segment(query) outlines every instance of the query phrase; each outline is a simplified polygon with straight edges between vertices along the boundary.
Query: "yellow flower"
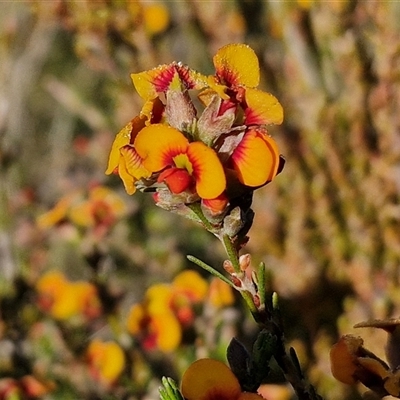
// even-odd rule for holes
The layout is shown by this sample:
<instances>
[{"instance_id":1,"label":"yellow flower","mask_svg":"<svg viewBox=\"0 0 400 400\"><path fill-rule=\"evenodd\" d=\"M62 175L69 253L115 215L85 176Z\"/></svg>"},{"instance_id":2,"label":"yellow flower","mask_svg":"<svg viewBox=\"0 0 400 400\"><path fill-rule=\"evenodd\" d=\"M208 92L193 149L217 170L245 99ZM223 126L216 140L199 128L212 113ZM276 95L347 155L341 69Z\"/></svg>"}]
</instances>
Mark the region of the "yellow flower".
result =
<instances>
[{"instance_id":1,"label":"yellow flower","mask_svg":"<svg viewBox=\"0 0 400 400\"><path fill-rule=\"evenodd\" d=\"M204 300L206 296L208 289L208 284L206 280L202 278L200 274L193 270L186 270L181 272L176 276L172 282L172 285L175 293L179 292L183 294L192 302L199 302Z\"/></svg>"},{"instance_id":2,"label":"yellow flower","mask_svg":"<svg viewBox=\"0 0 400 400\"><path fill-rule=\"evenodd\" d=\"M257 56L253 50L248 46L244 44L230 44L219 49L213 60L216 71L216 76L208 78L209 86L219 94L222 99L237 102L241 105L245 113L245 125L281 124L283 119L283 109L279 102L272 94L256 89L260 82L259 64ZM229 89L233 94L227 95Z\"/></svg>"},{"instance_id":3,"label":"yellow flower","mask_svg":"<svg viewBox=\"0 0 400 400\"><path fill-rule=\"evenodd\" d=\"M97 380L106 385L111 385L116 381L121 374L125 366L125 356L121 347L115 342L112 341L104 342L95 338L89 345L87 349L87 357L91 374Z\"/></svg>"},{"instance_id":4,"label":"yellow flower","mask_svg":"<svg viewBox=\"0 0 400 400\"><path fill-rule=\"evenodd\" d=\"M143 128L138 134L134 143L137 153L142 157L144 167L151 172L157 172L162 171L158 178L158 182L165 182L172 193L178 194L184 191L191 191L195 190L201 198L209 199L217 197L224 191L226 184L225 174L221 163L215 151L201 142L190 142L181 132L174 128L159 124L155 124Z\"/></svg>"},{"instance_id":5,"label":"yellow flower","mask_svg":"<svg viewBox=\"0 0 400 400\"><path fill-rule=\"evenodd\" d=\"M71 207L68 213L68 216L71 221L77 225L85 227L91 227L100 226L109 227L115 222L117 218L123 216L127 209L125 202L112 190L103 186L95 186L89 190L88 199L73 205Z\"/></svg>"},{"instance_id":6,"label":"yellow flower","mask_svg":"<svg viewBox=\"0 0 400 400\"><path fill-rule=\"evenodd\" d=\"M135 182L142 178L148 178L151 174L142 164L142 159L136 152L132 144L137 134L145 125L145 118L135 117L117 134L112 146L107 167L106 174L109 175L112 173L118 173L124 184L126 192L131 195L136 192Z\"/></svg>"},{"instance_id":7,"label":"yellow flower","mask_svg":"<svg viewBox=\"0 0 400 400\"><path fill-rule=\"evenodd\" d=\"M143 7L143 11L144 23L145 29L148 34L152 36L160 33L166 30L169 24L170 19L168 9L162 4L145 4Z\"/></svg>"},{"instance_id":8,"label":"yellow flower","mask_svg":"<svg viewBox=\"0 0 400 400\"><path fill-rule=\"evenodd\" d=\"M63 273L56 271L52 271L43 275L38 281L36 285L36 290L38 294L38 303L41 308L55 318L61 320L67 320L74 316L81 314L91 318L97 317L101 311L101 306L96 287L91 283L83 281L70 282Z\"/></svg>"},{"instance_id":9,"label":"yellow flower","mask_svg":"<svg viewBox=\"0 0 400 400\"><path fill-rule=\"evenodd\" d=\"M232 305L234 302L234 297L232 289L229 285L218 278L214 277L211 281L208 296L210 302L215 308L220 308Z\"/></svg>"},{"instance_id":10,"label":"yellow flower","mask_svg":"<svg viewBox=\"0 0 400 400\"><path fill-rule=\"evenodd\" d=\"M198 303L205 299L208 289L208 284L196 271L184 271L177 275L171 284L166 284L160 283L150 286L147 290L142 304L134 304L130 310L127 321L127 328L129 332L137 338L146 350L151 350L158 349L164 352L170 352L175 350L180 344L182 335L182 329L187 326L193 323L194 317L193 304Z\"/></svg>"},{"instance_id":11,"label":"yellow flower","mask_svg":"<svg viewBox=\"0 0 400 400\"><path fill-rule=\"evenodd\" d=\"M233 152L230 160L233 168L236 172L240 182L247 186L254 187L261 186L271 181L277 175L280 164L280 156L278 147L274 139L267 134L268 133L261 128L257 129L249 129L244 135L242 139Z\"/></svg>"},{"instance_id":12,"label":"yellow flower","mask_svg":"<svg viewBox=\"0 0 400 400\"><path fill-rule=\"evenodd\" d=\"M212 359L201 359L191 364L182 377L181 390L182 394L186 400L261 400L263 398L257 394L242 391L238 380L231 370L222 362Z\"/></svg>"},{"instance_id":13,"label":"yellow flower","mask_svg":"<svg viewBox=\"0 0 400 400\"><path fill-rule=\"evenodd\" d=\"M76 193L73 193L64 197L60 200L58 202L51 210L41 215L37 219L37 225L42 229L46 229L51 227L59 223L67 218L68 211L76 196Z\"/></svg>"}]
</instances>

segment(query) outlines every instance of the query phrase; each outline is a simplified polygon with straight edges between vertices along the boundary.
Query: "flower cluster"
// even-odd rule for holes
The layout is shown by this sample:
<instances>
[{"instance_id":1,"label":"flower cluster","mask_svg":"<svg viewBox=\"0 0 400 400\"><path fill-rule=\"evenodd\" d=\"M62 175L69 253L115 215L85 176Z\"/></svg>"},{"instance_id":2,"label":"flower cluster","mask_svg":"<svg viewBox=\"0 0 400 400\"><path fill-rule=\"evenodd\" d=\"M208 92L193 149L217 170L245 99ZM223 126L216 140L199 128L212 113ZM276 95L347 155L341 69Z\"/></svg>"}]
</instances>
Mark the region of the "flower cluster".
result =
<instances>
[{"instance_id":1,"label":"flower cluster","mask_svg":"<svg viewBox=\"0 0 400 400\"><path fill-rule=\"evenodd\" d=\"M44 311L48 313L54 318L60 320L67 320L75 316L84 316L87 318L95 318L101 314L101 303L95 286L89 282L85 281L71 281L65 277L63 273L56 271L50 271L42 276L36 284L36 290L38 297L37 301L40 308Z\"/></svg>"},{"instance_id":2,"label":"flower cluster","mask_svg":"<svg viewBox=\"0 0 400 400\"><path fill-rule=\"evenodd\" d=\"M151 286L147 289L143 302L134 304L130 310L128 318L128 331L140 341L143 347L148 350L158 349L164 352L169 352L175 350L181 342L183 330L192 326L195 318L194 306L198 305L208 299L212 305L218 307L233 304L233 295L230 287L222 281L210 285L196 272L192 270L186 270L177 275L171 284L158 283Z\"/></svg>"},{"instance_id":3,"label":"flower cluster","mask_svg":"<svg viewBox=\"0 0 400 400\"><path fill-rule=\"evenodd\" d=\"M97 236L103 236L118 219L125 215L127 211L127 207L121 197L109 188L99 185L95 185L87 191L78 190L74 191L60 199L52 209L38 217L37 223L40 228L46 229L66 221L70 222L76 226L88 229L92 229Z\"/></svg>"},{"instance_id":4,"label":"flower cluster","mask_svg":"<svg viewBox=\"0 0 400 400\"><path fill-rule=\"evenodd\" d=\"M200 222L208 221L214 234L227 234L232 238L247 224L242 214L249 209L249 196L255 189L268 183L279 173L284 164L276 142L268 133L266 125L279 124L283 121L283 108L273 95L257 89L260 80L258 58L251 48L243 44L231 44L219 49L213 60L216 72L215 76L205 76L179 63L173 63L131 75L135 88L144 102L140 115L132 119L117 135L113 144L106 173L119 173L128 194L133 194L138 189L145 191L153 191L156 204L163 208L199 220L199 213L193 216L193 209L201 210ZM191 92L197 93L202 109L197 110ZM230 221L226 218L229 213L232 217Z\"/></svg>"}]
</instances>

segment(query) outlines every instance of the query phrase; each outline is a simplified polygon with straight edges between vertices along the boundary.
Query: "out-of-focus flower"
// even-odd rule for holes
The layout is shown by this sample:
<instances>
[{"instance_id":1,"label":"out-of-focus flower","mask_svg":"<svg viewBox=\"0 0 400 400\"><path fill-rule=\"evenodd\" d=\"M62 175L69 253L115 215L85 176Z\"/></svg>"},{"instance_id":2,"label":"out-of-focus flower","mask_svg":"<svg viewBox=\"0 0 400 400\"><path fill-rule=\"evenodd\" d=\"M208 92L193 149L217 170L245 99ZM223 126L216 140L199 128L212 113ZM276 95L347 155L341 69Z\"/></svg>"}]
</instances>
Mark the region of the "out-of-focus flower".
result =
<instances>
[{"instance_id":1,"label":"out-of-focus flower","mask_svg":"<svg viewBox=\"0 0 400 400\"><path fill-rule=\"evenodd\" d=\"M36 285L36 290L38 294L38 305L56 319L65 320L77 315L83 315L89 318L97 317L101 312L101 305L96 288L93 284L83 281L70 282L62 272L52 271L43 275L38 281Z\"/></svg>"},{"instance_id":2,"label":"out-of-focus flower","mask_svg":"<svg viewBox=\"0 0 400 400\"><path fill-rule=\"evenodd\" d=\"M113 224L127 212L127 206L120 196L112 190L104 186L98 185L94 185L87 193L83 191L76 191L64 197L55 205L53 209L39 216L36 222L40 228L45 229L64 221L68 221L79 227L94 229L98 233L104 234Z\"/></svg>"},{"instance_id":3,"label":"out-of-focus flower","mask_svg":"<svg viewBox=\"0 0 400 400\"><path fill-rule=\"evenodd\" d=\"M26 375L18 379L10 378L4 378L0 379L0 399L5 400L33 399L41 398L52 391L55 387L54 382L47 381L45 382L38 379L32 375Z\"/></svg>"},{"instance_id":4,"label":"out-of-focus flower","mask_svg":"<svg viewBox=\"0 0 400 400\"><path fill-rule=\"evenodd\" d=\"M242 392L238 379L230 369L223 363L219 361L211 359L200 359L190 365L182 377L181 390L182 394L186 400L212 400L216 399L233 400L259 400L263 399L259 394L247 392Z\"/></svg>"},{"instance_id":5,"label":"out-of-focus flower","mask_svg":"<svg viewBox=\"0 0 400 400\"><path fill-rule=\"evenodd\" d=\"M234 297L232 289L229 285L218 278L214 277L210 283L208 297L209 302L216 308L220 308L232 305L234 302Z\"/></svg>"},{"instance_id":6,"label":"out-of-focus flower","mask_svg":"<svg viewBox=\"0 0 400 400\"><path fill-rule=\"evenodd\" d=\"M146 292L143 303L139 304L134 304L131 308L128 316L127 325L128 331L140 341L146 350L158 349L164 352L169 352L175 350L181 341L182 335L182 330L193 323L195 316L193 306L201 302L205 299L208 289L208 284L196 271L184 271L178 275L171 284L163 284L161 283L150 286Z\"/></svg>"},{"instance_id":7,"label":"out-of-focus flower","mask_svg":"<svg viewBox=\"0 0 400 400\"><path fill-rule=\"evenodd\" d=\"M40 228L45 229L53 226L65 220L69 209L74 200L75 194L69 194L62 198L57 203L52 209L45 213L40 215L37 219L37 223Z\"/></svg>"},{"instance_id":8,"label":"out-of-focus flower","mask_svg":"<svg viewBox=\"0 0 400 400\"><path fill-rule=\"evenodd\" d=\"M170 18L168 10L163 4L144 4L143 8L144 26L147 33L151 36L158 34L166 30L169 24Z\"/></svg>"},{"instance_id":9,"label":"out-of-focus flower","mask_svg":"<svg viewBox=\"0 0 400 400\"><path fill-rule=\"evenodd\" d=\"M96 339L91 341L87 349L87 358L89 365L89 369L94 379L107 386L111 385L117 381L125 366L125 356L121 347L115 341L103 341Z\"/></svg>"},{"instance_id":10,"label":"out-of-focus flower","mask_svg":"<svg viewBox=\"0 0 400 400\"><path fill-rule=\"evenodd\" d=\"M17 380L12 378L4 378L0 379L0 399L9 400L19 399L22 394Z\"/></svg>"},{"instance_id":11,"label":"out-of-focus flower","mask_svg":"<svg viewBox=\"0 0 400 400\"><path fill-rule=\"evenodd\" d=\"M367 349L363 347L363 338L352 335L343 335L337 343L332 348L330 354L331 368L333 376L338 380L346 384L353 385L360 382L373 391L382 397L389 395L396 397L400 397L400 374L399 370L400 364L399 352L400 346L399 334L400 322L398 318L383 320L375 320L359 323L354 327L371 327L383 329L388 333L388 340L385 349L386 355L389 365Z\"/></svg>"}]
</instances>

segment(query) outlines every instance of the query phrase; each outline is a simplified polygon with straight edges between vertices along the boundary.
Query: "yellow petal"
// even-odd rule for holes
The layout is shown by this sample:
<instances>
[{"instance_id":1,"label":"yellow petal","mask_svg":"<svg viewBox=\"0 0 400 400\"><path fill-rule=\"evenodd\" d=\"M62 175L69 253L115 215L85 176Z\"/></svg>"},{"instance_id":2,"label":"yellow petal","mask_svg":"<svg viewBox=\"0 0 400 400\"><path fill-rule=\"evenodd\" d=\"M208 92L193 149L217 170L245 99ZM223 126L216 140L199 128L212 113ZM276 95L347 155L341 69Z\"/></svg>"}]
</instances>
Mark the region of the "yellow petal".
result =
<instances>
[{"instance_id":1,"label":"yellow petal","mask_svg":"<svg viewBox=\"0 0 400 400\"><path fill-rule=\"evenodd\" d=\"M187 151L188 157L193 167L193 173L196 183L196 190L199 196L204 199L213 199L219 196L226 189L226 177L221 163L217 155L214 150L208 147L203 142L194 142L189 145Z\"/></svg>"},{"instance_id":2,"label":"yellow petal","mask_svg":"<svg viewBox=\"0 0 400 400\"><path fill-rule=\"evenodd\" d=\"M253 187L261 186L270 181L274 178L277 172L279 164L279 151L276 143L271 137L257 130L249 130L244 136L239 145L232 154L232 160L234 168L238 174L239 180L245 185Z\"/></svg>"},{"instance_id":3,"label":"yellow petal","mask_svg":"<svg viewBox=\"0 0 400 400\"><path fill-rule=\"evenodd\" d=\"M123 182L125 189L128 195L133 195L136 191L136 187L135 185L136 179L128 172L125 159L121 157L118 168L118 173L120 177Z\"/></svg>"},{"instance_id":4,"label":"yellow petal","mask_svg":"<svg viewBox=\"0 0 400 400\"><path fill-rule=\"evenodd\" d=\"M45 229L55 225L63 220L67 215L69 209L75 198L77 194L73 192L73 194L66 196L59 200L59 202L51 210L37 217L37 224L41 229Z\"/></svg>"},{"instance_id":5,"label":"yellow petal","mask_svg":"<svg viewBox=\"0 0 400 400\"><path fill-rule=\"evenodd\" d=\"M259 90L249 88L251 89L246 89L245 96L247 107L245 111L245 121L246 125L281 124L283 120L283 109L276 97L269 93Z\"/></svg>"},{"instance_id":6,"label":"yellow petal","mask_svg":"<svg viewBox=\"0 0 400 400\"><path fill-rule=\"evenodd\" d=\"M210 302L214 307L219 308L232 305L234 302L234 297L231 286L221 280L221 279L215 277L211 280L208 297Z\"/></svg>"},{"instance_id":7,"label":"yellow petal","mask_svg":"<svg viewBox=\"0 0 400 400\"><path fill-rule=\"evenodd\" d=\"M161 284L155 284L149 287L146 292L145 298L147 306L147 311L149 315L154 315L161 314L170 310L171 301L173 294L172 288L170 285L159 283Z\"/></svg>"},{"instance_id":8,"label":"yellow petal","mask_svg":"<svg viewBox=\"0 0 400 400\"><path fill-rule=\"evenodd\" d=\"M186 400L209 400L221 398L222 399L237 400L241 393L240 385L234 374L226 365L219 361L211 359L201 359L191 364L182 377L181 391Z\"/></svg>"},{"instance_id":9,"label":"yellow petal","mask_svg":"<svg viewBox=\"0 0 400 400\"><path fill-rule=\"evenodd\" d=\"M88 356L93 368L98 372L99 376L106 384L110 384L114 382L122 372L125 365L125 356L123 351L117 343L111 341L109 342L103 342L99 340L93 340L90 344L87 351Z\"/></svg>"},{"instance_id":10,"label":"yellow petal","mask_svg":"<svg viewBox=\"0 0 400 400\"><path fill-rule=\"evenodd\" d=\"M159 349L164 352L170 352L175 350L179 345L181 341L182 332L179 322L175 316L172 312L166 312L164 313L158 314L152 317L151 325L150 330L156 334L156 344Z\"/></svg>"},{"instance_id":11,"label":"yellow petal","mask_svg":"<svg viewBox=\"0 0 400 400\"><path fill-rule=\"evenodd\" d=\"M144 5L143 10L143 15L145 28L146 32L150 35L154 35L163 32L168 26L170 20L168 10L163 4L150 4L148 5Z\"/></svg>"},{"instance_id":12,"label":"yellow petal","mask_svg":"<svg viewBox=\"0 0 400 400\"><path fill-rule=\"evenodd\" d=\"M116 136L113 143L109 158L108 165L107 169L105 173L109 175L114 172L114 171L118 166L120 158L120 149L125 146L133 142L133 140L136 135L145 125L145 118L144 118L138 116L133 119L123 128L119 132Z\"/></svg>"},{"instance_id":13,"label":"yellow petal","mask_svg":"<svg viewBox=\"0 0 400 400\"><path fill-rule=\"evenodd\" d=\"M193 270L185 270L177 275L174 279L172 283L173 289L185 293L189 297L191 301L197 302L202 301L205 297L207 293L208 289L208 284L206 280L202 278L200 274Z\"/></svg>"},{"instance_id":14,"label":"yellow petal","mask_svg":"<svg viewBox=\"0 0 400 400\"><path fill-rule=\"evenodd\" d=\"M129 174L130 175L137 180L150 177L151 172L146 169L143 164L143 160L137 152L135 148L131 146L125 146L120 149L121 156L125 163L126 169Z\"/></svg>"},{"instance_id":15,"label":"yellow petal","mask_svg":"<svg viewBox=\"0 0 400 400\"><path fill-rule=\"evenodd\" d=\"M92 204L90 201L85 201L72 207L71 208L68 214L70 221L79 226L86 227L90 227L95 225L95 221L93 213Z\"/></svg>"},{"instance_id":16,"label":"yellow petal","mask_svg":"<svg viewBox=\"0 0 400 400\"><path fill-rule=\"evenodd\" d=\"M221 82L229 86L236 85L241 85L249 87L254 87L258 86L260 77L259 70L259 64L258 59L254 51L248 46L244 44L230 44L219 49L213 60L216 69L216 73Z\"/></svg>"},{"instance_id":17,"label":"yellow petal","mask_svg":"<svg viewBox=\"0 0 400 400\"><path fill-rule=\"evenodd\" d=\"M174 166L173 158L177 155L186 153L188 145L188 141L182 133L174 128L160 124L154 124L146 127L139 132L134 143L136 150L142 159L145 167L152 172L157 172L168 166Z\"/></svg>"},{"instance_id":18,"label":"yellow petal","mask_svg":"<svg viewBox=\"0 0 400 400\"><path fill-rule=\"evenodd\" d=\"M127 328L129 333L133 335L137 335L140 331L142 322L146 315L145 312L145 308L140 304L134 304L131 308L128 315L127 322Z\"/></svg>"}]
</instances>

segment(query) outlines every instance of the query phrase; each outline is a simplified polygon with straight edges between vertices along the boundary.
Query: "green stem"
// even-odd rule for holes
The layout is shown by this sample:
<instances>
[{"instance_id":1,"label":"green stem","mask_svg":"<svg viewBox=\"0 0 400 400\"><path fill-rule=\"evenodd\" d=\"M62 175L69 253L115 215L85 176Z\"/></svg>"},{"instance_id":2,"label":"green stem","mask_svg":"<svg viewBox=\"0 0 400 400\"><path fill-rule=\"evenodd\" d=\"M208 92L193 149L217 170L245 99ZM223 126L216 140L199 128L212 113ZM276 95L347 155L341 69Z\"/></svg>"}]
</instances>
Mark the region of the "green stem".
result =
<instances>
[{"instance_id":1,"label":"green stem","mask_svg":"<svg viewBox=\"0 0 400 400\"><path fill-rule=\"evenodd\" d=\"M188 204L187 203L188 208L190 208L199 219L204 226L208 231L212 232L214 231L214 227L213 226L210 222L204 215L201 209L201 206L199 202L194 203Z\"/></svg>"},{"instance_id":2,"label":"green stem","mask_svg":"<svg viewBox=\"0 0 400 400\"><path fill-rule=\"evenodd\" d=\"M231 287L235 288L232 282L226 277L212 267L205 263L199 259L191 255L187 255L187 258L192 262L199 266L211 274L215 276L231 286Z\"/></svg>"},{"instance_id":3,"label":"green stem","mask_svg":"<svg viewBox=\"0 0 400 400\"><path fill-rule=\"evenodd\" d=\"M266 272L265 263L261 262L258 269L257 279L258 291L260 298L260 304L264 306L265 307L266 306L265 301L266 303Z\"/></svg>"},{"instance_id":4,"label":"green stem","mask_svg":"<svg viewBox=\"0 0 400 400\"><path fill-rule=\"evenodd\" d=\"M222 241L229 259L231 262L234 269L237 274L241 273L241 272L238 253L230 237L226 234L222 236Z\"/></svg>"},{"instance_id":5,"label":"green stem","mask_svg":"<svg viewBox=\"0 0 400 400\"><path fill-rule=\"evenodd\" d=\"M253 300L253 296L247 291L240 291L241 294L254 318L256 321L256 316L258 313L258 311L255 305Z\"/></svg>"}]
</instances>

